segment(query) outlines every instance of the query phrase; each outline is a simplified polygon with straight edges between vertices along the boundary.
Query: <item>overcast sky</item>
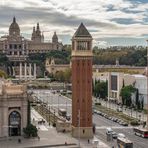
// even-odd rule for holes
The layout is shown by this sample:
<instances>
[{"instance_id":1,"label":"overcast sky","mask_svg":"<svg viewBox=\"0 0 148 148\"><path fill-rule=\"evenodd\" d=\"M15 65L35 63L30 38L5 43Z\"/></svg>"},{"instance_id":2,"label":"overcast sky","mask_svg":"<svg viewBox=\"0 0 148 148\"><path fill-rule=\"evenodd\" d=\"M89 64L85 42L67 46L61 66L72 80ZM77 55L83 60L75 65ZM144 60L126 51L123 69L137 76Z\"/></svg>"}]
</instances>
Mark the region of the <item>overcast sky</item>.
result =
<instances>
[{"instance_id":1,"label":"overcast sky","mask_svg":"<svg viewBox=\"0 0 148 148\"><path fill-rule=\"evenodd\" d=\"M0 0L0 36L8 33L9 26L11 23L14 15L20 27L22 35L26 37L26 38L30 38L32 31L32 27L37 25L36 24L38 21L40 24L41 31L44 31L44 34L47 41L52 39L51 38L55 30L59 36L60 40L64 43L71 43L71 38L77 28L81 22L83 22L92 35L94 39L94 45L103 46L124 45L122 46L131 45L146 45L146 39L148 39L148 0Z\"/></svg>"}]
</instances>

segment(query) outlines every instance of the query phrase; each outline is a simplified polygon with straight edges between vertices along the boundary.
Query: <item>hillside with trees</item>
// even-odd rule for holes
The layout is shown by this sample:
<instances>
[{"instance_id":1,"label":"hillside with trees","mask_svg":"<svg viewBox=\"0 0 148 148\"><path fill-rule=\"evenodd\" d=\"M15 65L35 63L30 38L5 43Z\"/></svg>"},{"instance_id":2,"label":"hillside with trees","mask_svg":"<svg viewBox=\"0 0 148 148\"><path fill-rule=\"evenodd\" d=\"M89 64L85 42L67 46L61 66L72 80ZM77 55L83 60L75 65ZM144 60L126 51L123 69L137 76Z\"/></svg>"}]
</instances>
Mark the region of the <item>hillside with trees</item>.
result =
<instances>
[{"instance_id":1,"label":"hillside with trees","mask_svg":"<svg viewBox=\"0 0 148 148\"><path fill-rule=\"evenodd\" d=\"M107 65L115 65L116 59L118 59L121 66L122 65L127 65L142 66L146 66L146 56L147 54L146 47L138 46L140 47L134 46L130 46L132 47L109 47L105 49L99 49L98 47L94 47L93 49L94 57L93 62L94 64Z\"/></svg>"}]
</instances>

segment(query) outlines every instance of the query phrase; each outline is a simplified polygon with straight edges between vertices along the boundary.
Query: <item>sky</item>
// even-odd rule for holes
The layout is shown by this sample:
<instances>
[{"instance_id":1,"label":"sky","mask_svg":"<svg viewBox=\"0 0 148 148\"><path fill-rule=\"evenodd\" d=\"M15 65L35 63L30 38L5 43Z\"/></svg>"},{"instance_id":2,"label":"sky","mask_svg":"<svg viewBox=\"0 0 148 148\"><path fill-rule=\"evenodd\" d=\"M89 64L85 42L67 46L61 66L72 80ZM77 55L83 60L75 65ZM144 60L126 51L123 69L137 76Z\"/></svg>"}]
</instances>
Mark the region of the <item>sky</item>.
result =
<instances>
[{"instance_id":1,"label":"sky","mask_svg":"<svg viewBox=\"0 0 148 148\"><path fill-rule=\"evenodd\" d=\"M65 44L71 44L71 38L82 21L91 34L93 38L93 45L98 47L117 46L126 46L141 45L146 46L147 44L146 40L148 39L148 0L0 0L0 36L8 34L9 27L11 23L14 15L16 18L16 20L19 25L21 30L22 36L29 39L31 36L33 26L37 26L36 25L39 21L41 30L44 34L46 41L50 41L55 30L56 31L60 41L61 41Z\"/></svg>"}]
</instances>

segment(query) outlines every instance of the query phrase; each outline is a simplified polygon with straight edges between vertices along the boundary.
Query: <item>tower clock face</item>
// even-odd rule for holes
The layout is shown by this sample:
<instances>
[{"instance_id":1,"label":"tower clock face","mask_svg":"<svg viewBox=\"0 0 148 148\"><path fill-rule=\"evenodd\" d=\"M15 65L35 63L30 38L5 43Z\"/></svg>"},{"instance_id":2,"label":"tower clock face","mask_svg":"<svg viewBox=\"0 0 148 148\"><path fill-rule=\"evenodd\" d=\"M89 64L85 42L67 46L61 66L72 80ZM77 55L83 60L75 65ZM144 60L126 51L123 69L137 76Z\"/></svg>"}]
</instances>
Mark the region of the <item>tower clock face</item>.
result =
<instances>
[{"instance_id":1,"label":"tower clock face","mask_svg":"<svg viewBox=\"0 0 148 148\"><path fill-rule=\"evenodd\" d=\"M14 36L16 33L14 30L13 32Z\"/></svg>"}]
</instances>

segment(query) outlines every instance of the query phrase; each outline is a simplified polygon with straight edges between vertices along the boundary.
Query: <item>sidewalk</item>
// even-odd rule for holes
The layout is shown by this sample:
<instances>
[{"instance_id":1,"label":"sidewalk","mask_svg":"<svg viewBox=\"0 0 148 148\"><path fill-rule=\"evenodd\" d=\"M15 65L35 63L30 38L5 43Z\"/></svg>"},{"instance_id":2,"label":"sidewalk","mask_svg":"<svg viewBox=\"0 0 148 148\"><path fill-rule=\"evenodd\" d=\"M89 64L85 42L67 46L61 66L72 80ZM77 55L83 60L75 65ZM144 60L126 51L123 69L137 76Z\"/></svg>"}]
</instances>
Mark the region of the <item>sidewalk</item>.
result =
<instances>
[{"instance_id":1,"label":"sidewalk","mask_svg":"<svg viewBox=\"0 0 148 148\"><path fill-rule=\"evenodd\" d=\"M21 137L12 137L0 139L0 148L47 148L45 147L58 148L78 148L78 139L72 137L71 134L72 133L57 133L56 128L51 127L53 126L48 126L48 122L47 124L45 120L45 124L38 125L39 131L38 133L40 138L32 138L28 139ZM94 148L93 145L93 140L92 138L88 144L88 139L80 139L80 144L81 148ZM37 123L37 120L43 118L34 110L32 110L32 115L31 113L32 118L32 122L34 117L34 122ZM109 146L108 146L100 140L98 140L99 142L99 148L109 148ZM21 143L18 143L18 139L20 138L21 139ZM65 144L66 142L66 146Z\"/></svg>"}]
</instances>

